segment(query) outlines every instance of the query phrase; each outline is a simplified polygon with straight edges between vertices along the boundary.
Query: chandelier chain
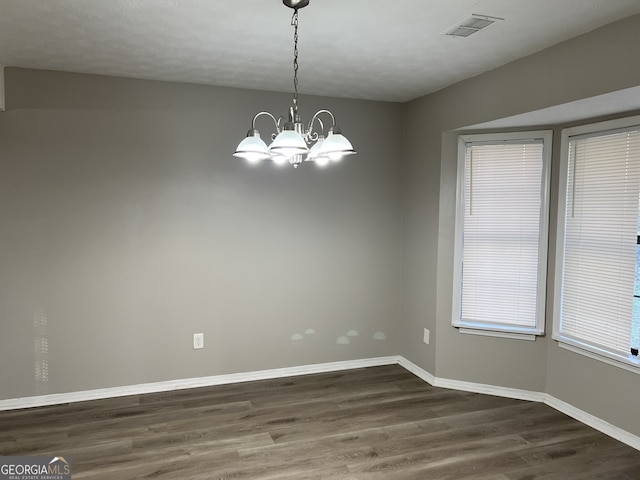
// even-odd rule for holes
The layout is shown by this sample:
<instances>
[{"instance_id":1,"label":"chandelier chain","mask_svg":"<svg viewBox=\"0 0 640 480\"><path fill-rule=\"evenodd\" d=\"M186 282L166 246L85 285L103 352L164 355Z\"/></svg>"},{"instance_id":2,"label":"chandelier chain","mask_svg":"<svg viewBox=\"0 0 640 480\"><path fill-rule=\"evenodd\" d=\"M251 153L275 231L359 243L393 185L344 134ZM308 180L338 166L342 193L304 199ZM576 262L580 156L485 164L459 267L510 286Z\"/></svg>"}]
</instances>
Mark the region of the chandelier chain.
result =
<instances>
[{"instance_id":1,"label":"chandelier chain","mask_svg":"<svg viewBox=\"0 0 640 480\"><path fill-rule=\"evenodd\" d=\"M294 71L294 92L293 101L294 113L297 114L298 112L298 9L296 8L293 15L292 20L292 24L294 27L294 59L293 63Z\"/></svg>"}]
</instances>

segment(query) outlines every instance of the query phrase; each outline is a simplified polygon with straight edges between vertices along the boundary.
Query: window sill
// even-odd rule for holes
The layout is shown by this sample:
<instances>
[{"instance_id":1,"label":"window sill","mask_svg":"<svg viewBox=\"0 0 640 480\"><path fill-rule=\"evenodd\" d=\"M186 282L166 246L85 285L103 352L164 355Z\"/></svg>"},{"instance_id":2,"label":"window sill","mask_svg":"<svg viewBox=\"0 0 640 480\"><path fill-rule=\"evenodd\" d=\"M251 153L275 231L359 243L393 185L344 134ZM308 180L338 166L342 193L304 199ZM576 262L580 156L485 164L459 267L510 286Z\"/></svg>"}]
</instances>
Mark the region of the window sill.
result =
<instances>
[{"instance_id":1,"label":"window sill","mask_svg":"<svg viewBox=\"0 0 640 480\"><path fill-rule=\"evenodd\" d=\"M498 331L482 329L478 329L459 326L461 327L457 327L460 333L465 334L469 334L473 335L494 337L530 341L535 341L537 335L533 333L510 332L504 331Z\"/></svg>"},{"instance_id":2,"label":"window sill","mask_svg":"<svg viewBox=\"0 0 640 480\"><path fill-rule=\"evenodd\" d=\"M631 355L624 357L597 351L596 349L592 348L587 345L561 338L553 338L558 342L558 346L564 349L602 362L640 375L640 359Z\"/></svg>"}]
</instances>

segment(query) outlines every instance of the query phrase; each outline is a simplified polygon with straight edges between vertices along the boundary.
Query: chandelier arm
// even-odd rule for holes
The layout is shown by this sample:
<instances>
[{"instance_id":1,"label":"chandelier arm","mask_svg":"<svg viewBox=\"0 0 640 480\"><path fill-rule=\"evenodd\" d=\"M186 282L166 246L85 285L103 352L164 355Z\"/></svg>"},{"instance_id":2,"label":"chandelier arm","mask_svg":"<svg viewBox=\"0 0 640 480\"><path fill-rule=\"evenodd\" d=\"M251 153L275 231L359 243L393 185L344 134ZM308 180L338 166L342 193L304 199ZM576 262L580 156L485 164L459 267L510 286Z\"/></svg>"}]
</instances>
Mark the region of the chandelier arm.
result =
<instances>
[{"instance_id":1,"label":"chandelier arm","mask_svg":"<svg viewBox=\"0 0 640 480\"><path fill-rule=\"evenodd\" d=\"M305 139L309 142L314 142L318 140L320 135L324 133L324 124L320 118L316 116L314 116L309 123L307 129L305 133ZM313 122L316 121L320 124L320 133L313 130Z\"/></svg>"},{"instance_id":2,"label":"chandelier arm","mask_svg":"<svg viewBox=\"0 0 640 480\"><path fill-rule=\"evenodd\" d=\"M274 122L277 131L280 132L279 125L281 119L277 119L274 115L267 111L262 111L257 113L254 117L252 121L252 129L256 130L255 129L255 126L257 119L261 116L265 115L271 118Z\"/></svg>"},{"instance_id":3,"label":"chandelier arm","mask_svg":"<svg viewBox=\"0 0 640 480\"><path fill-rule=\"evenodd\" d=\"M336 126L336 122L335 117L330 111L325 109L321 109L315 113L311 119L308 124L307 129L308 134L311 134L313 131L313 124L315 120L319 121L321 125L322 133L324 133L324 125L318 117L322 114L328 114L331 118L332 123L331 128L333 128Z\"/></svg>"}]
</instances>

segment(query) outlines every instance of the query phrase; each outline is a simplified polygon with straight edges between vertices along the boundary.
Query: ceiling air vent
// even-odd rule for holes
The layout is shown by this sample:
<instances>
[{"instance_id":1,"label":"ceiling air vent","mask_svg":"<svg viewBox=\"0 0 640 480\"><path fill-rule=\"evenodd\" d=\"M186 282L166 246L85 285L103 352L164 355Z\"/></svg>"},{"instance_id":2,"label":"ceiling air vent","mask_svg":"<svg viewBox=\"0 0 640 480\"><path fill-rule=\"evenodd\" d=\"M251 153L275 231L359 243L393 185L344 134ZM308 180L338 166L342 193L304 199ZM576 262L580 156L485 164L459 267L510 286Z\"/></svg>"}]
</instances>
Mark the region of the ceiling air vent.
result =
<instances>
[{"instance_id":1,"label":"ceiling air vent","mask_svg":"<svg viewBox=\"0 0 640 480\"><path fill-rule=\"evenodd\" d=\"M457 37L467 37L485 28L499 20L504 20L503 18L487 16L485 15L472 14L472 15L447 31L446 35Z\"/></svg>"}]
</instances>

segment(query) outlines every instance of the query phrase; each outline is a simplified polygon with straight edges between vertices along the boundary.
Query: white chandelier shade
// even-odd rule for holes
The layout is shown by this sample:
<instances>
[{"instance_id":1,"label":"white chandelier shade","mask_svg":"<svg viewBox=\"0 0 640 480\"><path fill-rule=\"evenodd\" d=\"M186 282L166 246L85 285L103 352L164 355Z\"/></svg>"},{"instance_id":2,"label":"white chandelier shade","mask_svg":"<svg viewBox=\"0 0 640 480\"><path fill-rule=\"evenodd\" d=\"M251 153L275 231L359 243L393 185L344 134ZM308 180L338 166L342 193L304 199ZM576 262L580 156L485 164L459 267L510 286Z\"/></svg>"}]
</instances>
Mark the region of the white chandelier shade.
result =
<instances>
[{"instance_id":1,"label":"white chandelier shade","mask_svg":"<svg viewBox=\"0 0 640 480\"><path fill-rule=\"evenodd\" d=\"M335 117L329 110L323 109L315 113L307 125L303 124L301 116L298 112L298 80L297 76L298 66L298 10L308 5L309 0L283 0L283 4L295 10L291 22L294 27L294 87L293 106L289 108L288 120L282 127L283 117L278 118L266 111L260 112L254 116L251 127L246 136L240 143L233 155L253 163L257 163L268 158L278 164L288 163L297 168L303 161L314 162L321 167L333 161L337 161L347 155L356 154L355 150L347 138L342 135L341 131L336 124ZM269 116L275 124L275 131L272 135L272 142L269 146L261 139L260 134L256 127L256 120L261 116ZM320 118L321 115L330 116L331 124L325 138L324 124Z\"/></svg>"},{"instance_id":2,"label":"white chandelier shade","mask_svg":"<svg viewBox=\"0 0 640 480\"><path fill-rule=\"evenodd\" d=\"M327 138L323 140L318 152L318 156L324 156L329 158L334 161L338 161L347 155L355 154L356 153L352 145L348 139L342 135L338 128L334 128L329 131Z\"/></svg>"},{"instance_id":3,"label":"white chandelier shade","mask_svg":"<svg viewBox=\"0 0 640 480\"><path fill-rule=\"evenodd\" d=\"M257 163L271 157L267 146L264 141L260 137L258 130L250 130L246 138L241 141L236 150L233 156L243 158L252 163Z\"/></svg>"},{"instance_id":4,"label":"white chandelier shade","mask_svg":"<svg viewBox=\"0 0 640 480\"><path fill-rule=\"evenodd\" d=\"M324 156L320 156L320 150L322 145L324 141L324 135L319 135L319 137L315 144L311 147L308 154L306 158L307 161L315 161L318 157L322 157Z\"/></svg>"},{"instance_id":5,"label":"white chandelier shade","mask_svg":"<svg viewBox=\"0 0 640 480\"><path fill-rule=\"evenodd\" d=\"M268 148L269 153L273 155L281 155L287 157L291 157L295 155L305 155L310 151L304 139L300 134L293 130L285 130L278 134L272 143Z\"/></svg>"}]
</instances>

